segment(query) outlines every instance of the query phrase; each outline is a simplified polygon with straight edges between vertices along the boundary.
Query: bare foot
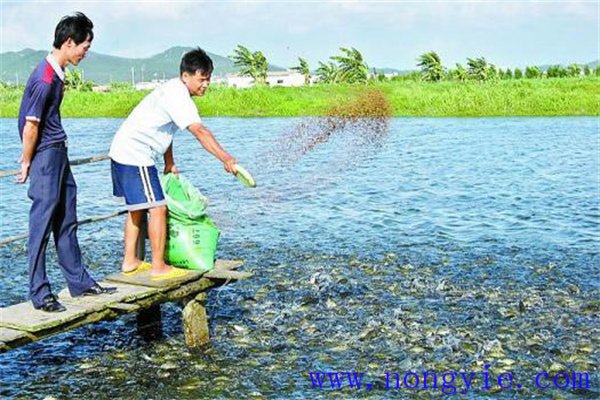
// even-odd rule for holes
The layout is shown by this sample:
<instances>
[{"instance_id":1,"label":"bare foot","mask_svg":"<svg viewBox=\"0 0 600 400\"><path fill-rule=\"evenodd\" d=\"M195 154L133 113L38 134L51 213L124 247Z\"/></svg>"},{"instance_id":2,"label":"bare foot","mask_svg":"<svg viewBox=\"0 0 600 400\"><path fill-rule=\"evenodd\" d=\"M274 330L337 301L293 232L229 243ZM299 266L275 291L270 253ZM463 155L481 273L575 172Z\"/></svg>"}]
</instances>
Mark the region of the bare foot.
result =
<instances>
[{"instance_id":1,"label":"bare foot","mask_svg":"<svg viewBox=\"0 0 600 400\"><path fill-rule=\"evenodd\" d=\"M151 275L154 276L159 276L168 274L174 271L174 267L163 262L164 263L153 263L152 266Z\"/></svg>"},{"instance_id":2,"label":"bare foot","mask_svg":"<svg viewBox=\"0 0 600 400\"><path fill-rule=\"evenodd\" d=\"M121 269L123 273L127 273L135 271L142 264L142 260L140 260L136 258L137 259L132 260L132 262L127 262L123 261Z\"/></svg>"}]
</instances>

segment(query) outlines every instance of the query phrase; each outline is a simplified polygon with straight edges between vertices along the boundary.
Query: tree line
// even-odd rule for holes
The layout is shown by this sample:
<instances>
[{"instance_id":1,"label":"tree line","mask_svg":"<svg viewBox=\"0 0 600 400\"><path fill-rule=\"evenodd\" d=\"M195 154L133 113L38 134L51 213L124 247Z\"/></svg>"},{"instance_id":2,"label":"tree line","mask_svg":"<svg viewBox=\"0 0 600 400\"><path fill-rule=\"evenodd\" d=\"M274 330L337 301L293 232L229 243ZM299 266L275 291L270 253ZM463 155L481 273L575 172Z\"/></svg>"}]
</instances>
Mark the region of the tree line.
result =
<instances>
[{"instance_id":1,"label":"tree line","mask_svg":"<svg viewBox=\"0 0 600 400\"><path fill-rule=\"evenodd\" d=\"M500 68L489 62L484 57L468 58L465 66L459 63L453 68L447 68L443 65L440 57L434 50L418 57L417 66L421 70L391 79L405 80L410 79L430 82L447 81L466 81L471 80L483 82L496 80L517 79L561 78L587 76L600 76L600 65L593 69L588 65L572 64L566 67L559 65L552 65L544 71L539 66L528 66L523 69L517 68L513 70ZM365 83L370 80L387 80L382 73L369 73L369 68L362 55L356 48L340 48L341 55L332 56L328 62L319 62L318 66L314 72L320 83L328 84L343 83ZM266 58L261 51L253 52L239 44L231 57L234 61L234 65L241 67L240 74L252 77L257 85L266 83L268 64ZM290 68L304 75L306 86L310 83L312 77L308 62L299 56L297 65Z\"/></svg>"},{"instance_id":2,"label":"tree line","mask_svg":"<svg viewBox=\"0 0 600 400\"><path fill-rule=\"evenodd\" d=\"M328 84L337 83L366 83L369 79L369 68L360 52L354 48L342 48L340 50L341 54L330 57L330 61L326 62L319 62L319 66L315 71L316 76L319 78L319 82ZM231 57L235 66L240 67L240 74L246 76L252 77L256 85L266 84L268 65L267 60L261 51L254 52L239 44ZM312 76L308 63L305 58L298 57L298 65L292 66L291 69L304 75L304 82L306 85L310 84Z\"/></svg>"},{"instance_id":3,"label":"tree line","mask_svg":"<svg viewBox=\"0 0 600 400\"><path fill-rule=\"evenodd\" d=\"M419 80L429 82L452 81L477 81L481 82L498 80L515 79L563 78L587 76L600 76L600 64L593 69L588 65L571 64L565 67L561 65L552 65L544 71L537 66L528 66L523 69L500 68L489 62L484 57L468 58L465 65L458 63L452 69L444 66L440 57L435 51L430 51L419 56L416 64L421 70L389 78L382 74L375 71L371 72L361 52L354 48L348 48L340 47L340 54L332 56L325 62L319 61L316 69L312 72L306 59L299 57L298 63L289 69L298 72L304 76L304 84L309 85L313 80L313 74L319 84L362 84L375 80L380 81L389 80ZM267 84L268 64L266 56L260 51L253 51L239 44L230 57L233 61L235 66L240 68L239 75L251 77L258 86ZM84 80L82 71L77 69L67 70L65 82L67 88L82 91L92 90L92 82Z\"/></svg>"},{"instance_id":4,"label":"tree line","mask_svg":"<svg viewBox=\"0 0 600 400\"><path fill-rule=\"evenodd\" d=\"M523 69L515 68L514 71L509 68L504 69L500 68L489 62L484 57L474 58L467 58L466 67L459 63L456 64L455 68L448 68L444 67L439 56L435 51L432 51L419 56L417 66L421 68L418 75L421 80L429 82L436 82L444 80L457 81L462 81L473 80L482 82L486 81L512 79L518 79L559 78L589 76L593 75L600 76L600 66L596 66L593 70L589 65L572 64L566 67L559 65L552 65L543 71L537 66L528 66Z\"/></svg>"}]
</instances>

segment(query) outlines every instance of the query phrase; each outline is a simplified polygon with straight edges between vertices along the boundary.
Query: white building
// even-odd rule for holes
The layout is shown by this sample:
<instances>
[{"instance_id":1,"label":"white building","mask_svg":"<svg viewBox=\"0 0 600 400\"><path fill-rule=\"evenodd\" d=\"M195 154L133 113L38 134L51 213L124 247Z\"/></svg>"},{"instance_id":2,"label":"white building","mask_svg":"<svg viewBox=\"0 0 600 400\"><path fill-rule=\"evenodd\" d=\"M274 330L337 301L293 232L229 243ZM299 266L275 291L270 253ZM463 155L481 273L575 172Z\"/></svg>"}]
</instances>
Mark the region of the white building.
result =
<instances>
[{"instance_id":1,"label":"white building","mask_svg":"<svg viewBox=\"0 0 600 400\"><path fill-rule=\"evenodd\" d=\"M135 86L134 86L136 90L153 90L162 85L165 81L161 80L152 80L154 81L146 82L139 82L135 83Z\"/></svg>"},{"instance_id":2,"label":"white building","mask_svg":"<svg viewBox=\"0 0 600 400\"><path fill-rule=\"evenodd\" d=\"M266 79L267 85L272 86L304 86L305 76L297 72L287 71L281 71L279 72L269 72ZM237 88L248 88L254 86L254 79L248 76L230 75L226 77L227 82L227 86Z\"/></svg>"},{"instance_id":3,"label":"white building","mask_svg":"<svg viewBox=\"0 0 600 400\"><path fill-rule=\"evenodd\" d=\"M248 88L253 86L254 81L252 77L246 76L232 75L228 75L226 78L226 82L228 87L239 88Z\"/></svg>"},{"instance_id":4,"label":"white building","mask_svg":"<svg viewBox=\"0 0 600 400\"><path fill-rule=\"evenodd\" d=\"M282 72L274 72L268 73L267 78L267 84L270 86L303 86L305 81L305 77L301 73L295 72L284 71Z\"/></svg>"}]
</instances>

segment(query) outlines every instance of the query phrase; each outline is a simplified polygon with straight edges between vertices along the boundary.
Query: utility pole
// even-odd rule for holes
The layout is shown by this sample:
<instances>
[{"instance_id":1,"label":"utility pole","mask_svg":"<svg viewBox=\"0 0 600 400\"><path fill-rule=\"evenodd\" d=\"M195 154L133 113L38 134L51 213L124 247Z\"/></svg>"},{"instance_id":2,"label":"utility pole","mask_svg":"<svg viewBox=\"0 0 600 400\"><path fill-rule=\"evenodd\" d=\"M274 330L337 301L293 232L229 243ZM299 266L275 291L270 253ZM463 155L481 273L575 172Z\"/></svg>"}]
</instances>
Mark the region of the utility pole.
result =
<instances>
[{"instance_id":1,"label":"utility pole","mask_svg":"<svg viewBox=\"0 0 600 400\"><path fill-rule=\"evenodd\" d=\"M134 67L131 67L131 73L132 85L135 89L135 76Z\"/></svg>"}]
</instances>

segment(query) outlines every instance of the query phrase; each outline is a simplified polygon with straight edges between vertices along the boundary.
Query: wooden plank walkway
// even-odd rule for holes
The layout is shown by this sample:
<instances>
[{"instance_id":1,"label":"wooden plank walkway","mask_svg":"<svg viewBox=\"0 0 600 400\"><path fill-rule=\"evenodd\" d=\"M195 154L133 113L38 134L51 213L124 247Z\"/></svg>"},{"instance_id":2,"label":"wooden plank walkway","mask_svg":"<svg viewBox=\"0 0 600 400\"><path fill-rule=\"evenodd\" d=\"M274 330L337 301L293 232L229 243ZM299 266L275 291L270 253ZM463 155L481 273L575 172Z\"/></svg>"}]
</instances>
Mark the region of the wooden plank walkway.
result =
<instances>
[{"instance_id":1,"label":"wooden plank walkway","mask_svg":"<svg viewBox=\"0 0 600 400\"><path fill-rule=\"evenodd\" d=\"M149 270L129 276L118 273L107 277L99 284L117 287L117 292L109 295L72 298L66 289L60 292L58 296L60 302L68 309L63 313L48 313L36 310L29 301L0 309L0 352L4 352L34 341L92 323L115 318L126 313L150 311L160 322L160 311L155 308L162 303L172 301L182 301L186 303L183 318L186 343L191 347L196 347L208 342L208 328L204 306L207 290L225 283L251 277L251 273L234 271L244 264L240 261L228 260L218 260L215 265L215 269L204 274L192 271L181 277L167 280L152 280Z\"/></svg>"}]
</instances>

